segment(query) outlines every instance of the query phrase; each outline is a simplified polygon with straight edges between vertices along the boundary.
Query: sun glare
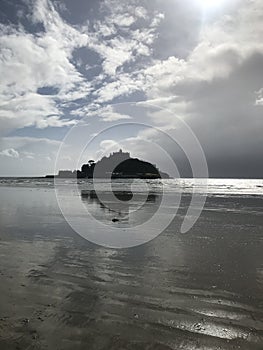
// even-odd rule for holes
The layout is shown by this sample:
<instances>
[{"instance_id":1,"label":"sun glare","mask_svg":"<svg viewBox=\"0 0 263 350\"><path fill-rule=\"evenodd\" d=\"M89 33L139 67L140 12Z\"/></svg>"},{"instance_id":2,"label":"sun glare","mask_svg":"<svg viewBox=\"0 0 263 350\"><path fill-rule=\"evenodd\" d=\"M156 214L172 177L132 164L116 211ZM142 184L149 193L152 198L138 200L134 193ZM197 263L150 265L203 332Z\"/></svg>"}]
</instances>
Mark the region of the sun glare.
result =
<instances>
[{"instance_id":1,"label":"sun glare","mask_svg":"<svg viewBox=\"0 0 263 350\"><path fill-rule=\"evenodd\" d=\"M223 5L223 4L225 0L197 0L197 1L204 10L213 9L217 8Z\"/></svg>"}]
</instances>

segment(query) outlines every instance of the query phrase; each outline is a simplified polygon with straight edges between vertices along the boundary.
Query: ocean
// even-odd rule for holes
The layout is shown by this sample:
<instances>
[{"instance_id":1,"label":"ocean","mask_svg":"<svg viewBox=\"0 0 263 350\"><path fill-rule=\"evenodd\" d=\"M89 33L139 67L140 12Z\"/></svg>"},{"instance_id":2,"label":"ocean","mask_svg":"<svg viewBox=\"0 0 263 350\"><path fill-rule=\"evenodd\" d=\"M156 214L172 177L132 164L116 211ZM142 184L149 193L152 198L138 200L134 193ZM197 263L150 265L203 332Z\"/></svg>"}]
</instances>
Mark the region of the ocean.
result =
<instances>
[{"instance_id":1,"label":"ocean","mask_svg":"<svg viewBox=\"0 0 263 350\"><path fill-rule=\"evenodd\" d=\"M179 190L185 193L191 193L195 189L198 193L203 194L207 193L209 195L223 195L227 196L232 195L245 195L249 196L258 195L263 195L263 179L207 179L207 183L205 179L194 179L188 178L186 179L152 180L141 180L133 179L133 190L138 192L145 191L144 184L146 181L152 191L162 188L168 192L176 192ZM31 177L2 177L0 180L0 186L12 186L35 187L39 187L54 188L54 179ZM86 179L65 179L59 181L64 183L65 185L69 185L77 181L79 188L88 189L93 189L92 180ZM125 188L125 186L129 186L131 182L130 180L121 179L112 181L116 190ZM102 179L100 182L101 189L99 190L104 191L104 184L108 182Z\"/></svg>"}]
</instances>

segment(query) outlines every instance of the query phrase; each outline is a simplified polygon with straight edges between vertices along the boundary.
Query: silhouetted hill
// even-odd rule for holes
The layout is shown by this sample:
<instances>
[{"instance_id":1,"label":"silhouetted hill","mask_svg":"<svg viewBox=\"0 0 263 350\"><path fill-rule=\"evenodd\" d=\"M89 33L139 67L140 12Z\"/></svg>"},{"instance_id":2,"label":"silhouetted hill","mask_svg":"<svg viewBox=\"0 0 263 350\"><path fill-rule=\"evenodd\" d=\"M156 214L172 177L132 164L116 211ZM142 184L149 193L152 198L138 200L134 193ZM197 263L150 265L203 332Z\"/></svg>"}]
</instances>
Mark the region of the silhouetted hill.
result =
<instances>
[{"instance_id":1,"label":"silhouetted hill","mask_svg":"<svg viewBox=\"0 0 263 350\"><path fill-rule=\"evenodd\" d=\"M144 177L142 178L148 177L161 178L160 174L158 170L155 166L148 162L140 160L136 158L130 158L120 163L114 170L112 177L123 177L121 176L130 177Z\"/></svg>"},{"instance_id":2,"label":"silhouetted hill","mask_svg":"<svg viewBox=\"0 0 263 350\"><path fill-rule=\"evenodd\" d=\"M73 172L66 170L59 171L58 177L65 178L73 177L84 178L94 178L92 177L101 178L147 178L151 179L164 178L169 178L169 175L160 171L156 166L148 162L135 158L131 158L129 152L123 152L121 150L118 152L111 153L108 157L104 157L96 163L95 161L91 160L86 164L82 164L81 170L73 171Z\"/></svg>"}]
</instances>

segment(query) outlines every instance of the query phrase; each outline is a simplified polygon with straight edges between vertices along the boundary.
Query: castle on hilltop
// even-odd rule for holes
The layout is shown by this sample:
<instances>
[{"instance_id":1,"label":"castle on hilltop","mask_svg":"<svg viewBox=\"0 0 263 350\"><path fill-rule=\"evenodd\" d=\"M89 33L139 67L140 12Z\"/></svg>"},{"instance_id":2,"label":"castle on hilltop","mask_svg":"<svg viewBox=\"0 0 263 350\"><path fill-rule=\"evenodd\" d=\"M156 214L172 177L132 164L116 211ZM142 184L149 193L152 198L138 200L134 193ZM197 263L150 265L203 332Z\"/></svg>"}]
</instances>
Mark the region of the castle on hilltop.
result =
<instances>
[{"instance_id":1,"label":"castle on hilltop","mask_svg":"<svg viewBox=\"0 0 263 350\"><path fill-rule=\"evenodd\" d=\"M129 152L123 152L121 148L120 150L116 152L110 153L111 154L107 157L104 156L100 161L105 161L105 159L115 160L121 162L125 161L126 160L131 158Z\"/></svg>"},{"instance_id":2,"label":"castle on hilltop","mask_svg":"<svg viewBox=\"0 0 263 350\"><path fill-rule=\"evenodd\" d=\"M123 152L121 148L119 151L111 153L108 157L104 156L96 162L93 160L89 160L87 164L83 164L80 170L69 171L67 170L60 170L57 177L62 178L76 177L79 178L91 178L95 177L102 178L143 178L152 179L165 178L169 178L169 175L160 171L156 166L148 162L140 160L137 158L131 158L129 152Z\"/></svg>"}]
</instances>

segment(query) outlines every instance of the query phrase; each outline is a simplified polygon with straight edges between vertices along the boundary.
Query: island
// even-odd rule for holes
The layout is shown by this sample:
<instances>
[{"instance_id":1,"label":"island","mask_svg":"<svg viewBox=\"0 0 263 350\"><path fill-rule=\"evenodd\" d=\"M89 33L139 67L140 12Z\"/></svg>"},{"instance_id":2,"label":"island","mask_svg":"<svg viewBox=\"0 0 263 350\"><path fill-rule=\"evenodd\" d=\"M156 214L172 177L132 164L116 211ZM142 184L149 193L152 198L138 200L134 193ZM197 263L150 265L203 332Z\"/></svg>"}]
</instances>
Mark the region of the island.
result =
<instances>
[{"instance_id":1,"label":"island","mask_svg":"<svg viewBox=\"0 0 263 350\"><path fill-rule=\"evenodd\" d=\"M109 178L113 179L124 178L156 179L169 179L170 177L167 173L160 171L155 165L137 158L132 158L129 152L123 152L121 148L118 152L113 152L107 157L105 156L96 162L93 160L89 160L88 163L82 165L81 170L60 170L58 175L47 175L46 178L52 178L56 177L61 178L93 178L94 176L97 178Z\"/></svg>"}]
</instances>

